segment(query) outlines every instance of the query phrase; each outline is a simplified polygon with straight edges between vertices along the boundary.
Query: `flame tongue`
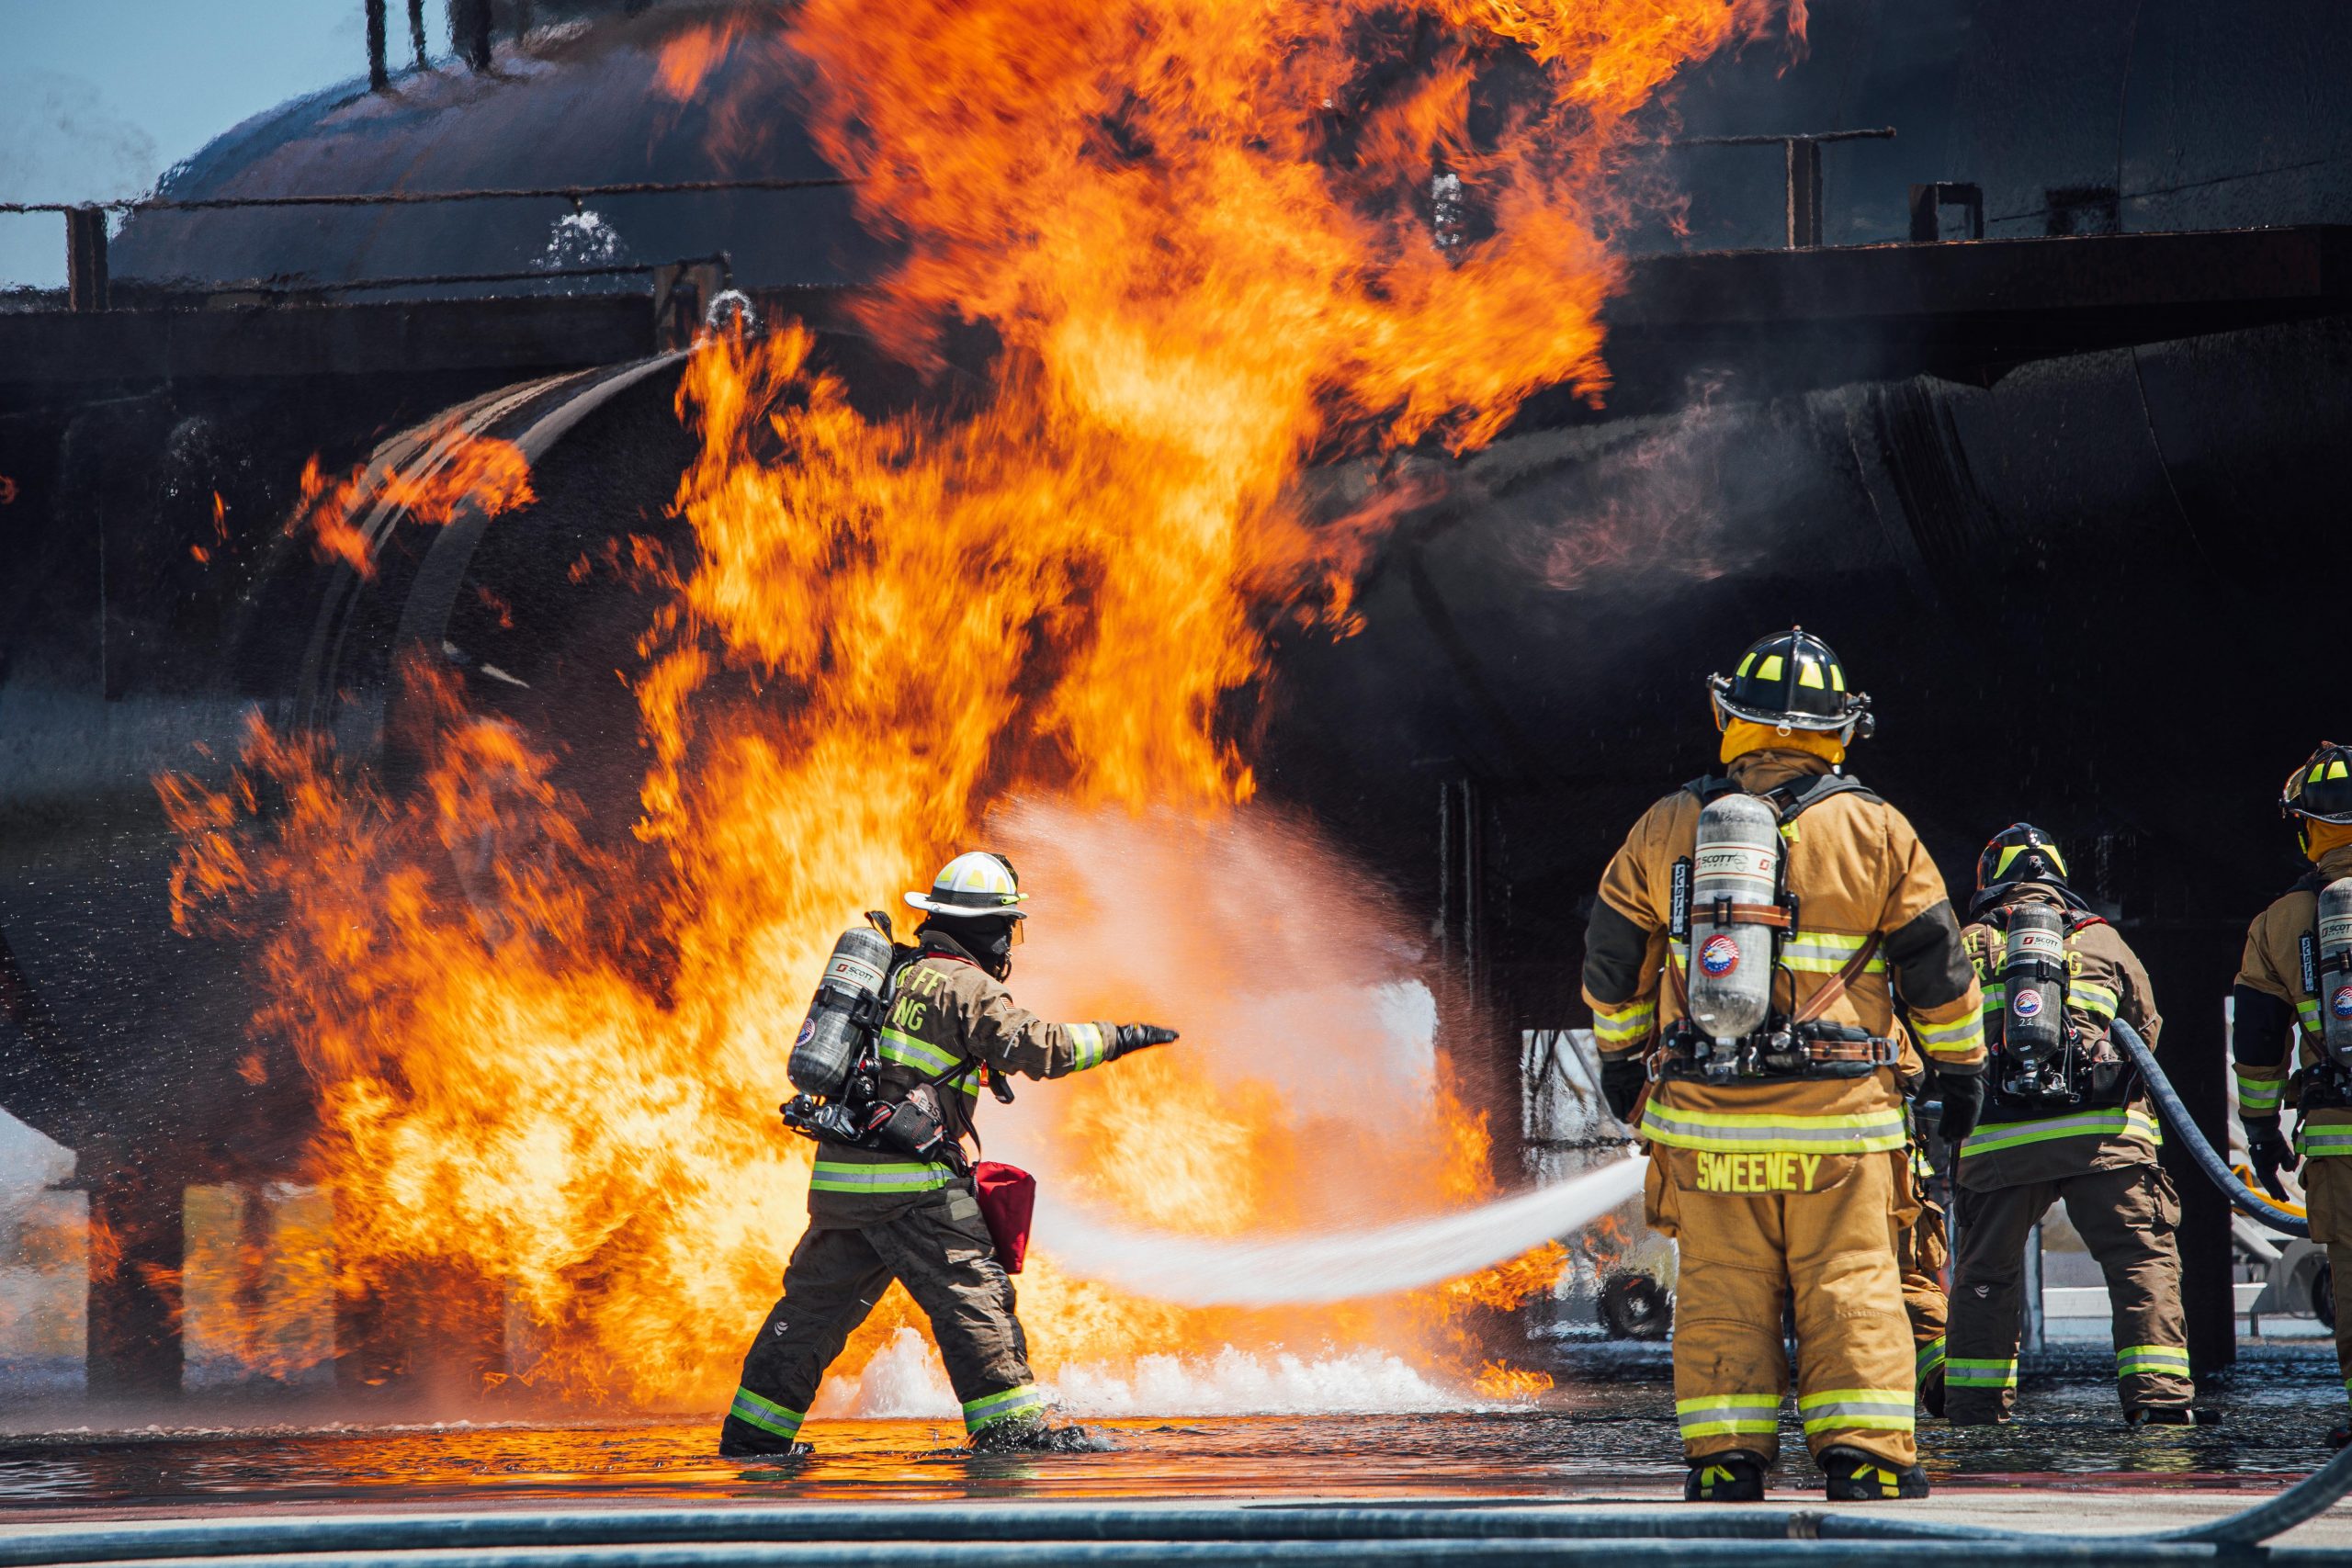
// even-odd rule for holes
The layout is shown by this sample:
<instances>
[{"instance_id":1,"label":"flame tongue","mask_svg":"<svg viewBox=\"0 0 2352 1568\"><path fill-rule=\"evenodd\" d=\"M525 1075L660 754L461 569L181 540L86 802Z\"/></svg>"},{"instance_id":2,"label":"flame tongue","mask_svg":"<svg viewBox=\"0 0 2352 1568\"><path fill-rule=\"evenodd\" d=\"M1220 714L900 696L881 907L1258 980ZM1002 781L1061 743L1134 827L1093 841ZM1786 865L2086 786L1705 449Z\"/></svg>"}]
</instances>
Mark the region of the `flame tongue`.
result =
<instances>
[{"instance_id":1,"label":"flame tongue","mask_svg":"<svg viewBox=\"0 0 2352 1568\"><path fill-rule=\"evenodd\" d=\"M911 0L880 28L855 0L810 0L793 14L792 42L814 65L818 138L907 251L871 314L891 343L916 355L946 321L986 317L1004 344L982 390L950 408L865 418L800 329L704 343L678 392L700 447L675 496L695 552L632 676L648 750L639 859L597 849L538 748L431 682L424 788L393 800L314 747L256 732L235 788L165 783L187 844L177 888L187 922L273 901L266 1025L291 1035L322 1093L345 1289L385 1283L422 1258L497 1280L535 1326L541 1388L703 1405L725 1390L797 1230L808 1154L774 1126L785 1048L832 935L890 889L916 886L1016 795L1066 803L993 820L1155 880L1145 940L1067 965L1117 900L1066 910L1024 952L1023 999L1068 1017L1165 1017L1188 1043L1028 1097L1011 1123L1091 1201L1139 1225L1227 1236L1323 1222L1329 1192L1401 1191L1460 1204L1487 1190L1484 1123L1454 1104L1430 1065L1397 1066L1378 1013L1411 969L1328 976L1266 1003L1283 1028L1231 1010L1303 910L1339 910L1407 951L1414 925L1298 836L1265 838L1246 757L1222 724L1264 670L1263 626L1282 611L1346 624L1346 584L1377 508L1341 526L1301 514L1306 456L1489 439L1536 388L1604 386L1596 313L1611 285L1603 172L1633 111L1686 61L1759 24L1762 0L1431 0L1422 5ZM1022 1292L1041 1371L1254 1338L1442 1346L1445 1314L1539 1287L1557 1251L1404 1303L1271 1318L1171 1308L1069 1279L1045 1239ZM1297 1074L1379 1085L1380 1117L1326 1115ZM851 1372L913 1315L893 1292L842 1358ZM526 477L483 461L484 509L528 502ZM312 508L339 522L368 497L312 479ZM669 91L695 91L706 61L686 50L669 62ZM248 823L266 785L288 804L259 834ZM1184 960L1170 978L1135 961L1144 947ZM1213 922L1231 942L1204 953L1182 938ZM364 560L364 542L322 525L326 546ZM1086 884L1075 859L1037 888Z\"/></svg>"}]
</instances>

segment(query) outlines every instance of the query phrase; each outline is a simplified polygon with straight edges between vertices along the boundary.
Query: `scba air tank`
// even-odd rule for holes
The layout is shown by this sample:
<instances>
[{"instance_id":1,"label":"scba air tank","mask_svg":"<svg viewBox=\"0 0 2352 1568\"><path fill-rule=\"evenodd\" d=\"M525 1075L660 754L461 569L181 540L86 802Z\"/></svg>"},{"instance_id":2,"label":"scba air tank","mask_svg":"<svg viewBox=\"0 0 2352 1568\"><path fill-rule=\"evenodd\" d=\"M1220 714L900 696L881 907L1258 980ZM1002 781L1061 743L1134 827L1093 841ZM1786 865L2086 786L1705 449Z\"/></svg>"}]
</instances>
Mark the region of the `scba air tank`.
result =
<instances>
[{"instance_id":1,"label":"scba air tank","mask_svg":"<svg viewBox=\"0 0 2352 1568\"><path fill-rule=\"evenodd\" d=\"M2330 883L2320 892L2317 909L2318 974L2323 1043L2329 1058L2339 1066L2352 1068L2352 876Z\"/></svg>"},{"instance_id":2,"label":"scba air tank","mask_svg":"<svg viewBox=\"0 0 2352 1568\"><path fill-rule=\"evenodd\" d=\"M1703 1033L1718 1041L1736 1040L1758 1032L1767 1022L1771 1002L1774 927L1754 917L1776 907L1782 848L1776 812L1752 795L1726 795L1706 805L1700 813L1692 866L1690 953L1687 987L1692 1023Z\"/></svg>"},{"instance_id":3,"label":"scba air tank","mask_svg":"<svg viewBox=\"0 0 2352 1568\"><path fill-rule=\"evenodd\" d=\"M2012 910L2003 952L2002 976L2006 991L2002 1048L2019 1066L2035 1071L2056 1056L2065 1041L2065 985L2064 919L2059 909L2028 903Z\"/></svg>"},{"instance_id":4,"label":"scba air tank","mask_svg":"<svg viewBox=\"0 0 2352 1568\"><path fill-rule=\"evenodd\" d=\"M891 964L891 943L883 934L863 926L842 932L831 953L810 1010L802 1025L788 1061L788 1076L795 1088L807 1094L829 1097L838 1095L849 1079L865 1044L859 1016L881 992Z\"/></svg>"}]
</instances>

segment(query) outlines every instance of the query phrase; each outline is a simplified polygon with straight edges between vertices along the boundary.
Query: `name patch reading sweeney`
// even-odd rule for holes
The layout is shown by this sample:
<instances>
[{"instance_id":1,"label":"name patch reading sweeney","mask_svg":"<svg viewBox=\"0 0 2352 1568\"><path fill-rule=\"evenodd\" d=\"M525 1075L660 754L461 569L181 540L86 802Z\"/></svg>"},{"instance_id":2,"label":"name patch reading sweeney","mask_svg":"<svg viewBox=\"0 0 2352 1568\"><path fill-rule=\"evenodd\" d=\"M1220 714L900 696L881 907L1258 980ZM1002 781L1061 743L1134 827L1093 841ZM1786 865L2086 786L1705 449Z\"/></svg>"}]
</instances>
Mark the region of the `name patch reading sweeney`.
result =
<instances>
[{"instance_id":1,"label":"name patch reading sweeney","mask_svg":"<svg viewBox=\"0 0 2352 1568\"><path fill-rule=\"evenodd\" d=\"M1783 1151L1755 1153L1715 1153L1703 1151L1697 1154L1697 1189L1704 1192L1753 1193L1786 1191L1812 1192L1825 1156Z\"/></svg>"}]
</instances>

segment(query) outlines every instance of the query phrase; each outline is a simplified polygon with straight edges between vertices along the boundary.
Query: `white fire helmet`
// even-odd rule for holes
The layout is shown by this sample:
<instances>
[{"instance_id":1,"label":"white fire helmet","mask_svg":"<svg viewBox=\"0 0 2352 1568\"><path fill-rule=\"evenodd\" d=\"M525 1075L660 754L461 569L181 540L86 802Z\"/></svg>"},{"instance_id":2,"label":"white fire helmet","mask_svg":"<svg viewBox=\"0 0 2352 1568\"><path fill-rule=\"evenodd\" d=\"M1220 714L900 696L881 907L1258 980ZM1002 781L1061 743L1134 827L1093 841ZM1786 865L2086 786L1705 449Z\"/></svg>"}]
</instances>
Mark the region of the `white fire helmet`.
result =
<instances>
[{"instance_id":1,"label":"white fire helmet","mask_svg":"<svg viewBox=\"0 0 2352 1568\"><path fill-rule=\"evenodd\" d=\"M968 852L955 858L939 872L928 895L910 891L904 896L909 906L933 914L952 917L1009 916L1016 920L1027 918L1017 906L1026 898L1018 889L1017 876L1009 859L990 852Z\"/></svg>"}]
</instances>

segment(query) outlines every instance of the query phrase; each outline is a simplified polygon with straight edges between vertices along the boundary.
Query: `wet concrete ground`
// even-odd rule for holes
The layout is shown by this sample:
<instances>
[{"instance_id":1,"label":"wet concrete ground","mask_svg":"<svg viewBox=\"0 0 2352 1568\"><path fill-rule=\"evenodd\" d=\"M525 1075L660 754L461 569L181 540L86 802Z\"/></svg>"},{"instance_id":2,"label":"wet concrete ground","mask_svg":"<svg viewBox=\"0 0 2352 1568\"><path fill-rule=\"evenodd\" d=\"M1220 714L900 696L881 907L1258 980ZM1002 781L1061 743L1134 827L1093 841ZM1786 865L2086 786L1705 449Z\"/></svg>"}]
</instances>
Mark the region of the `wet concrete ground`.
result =
<instances>
[{"instance_id":1,"label":"wet concrete ground","mask_svg":"<svg viewBox=\"0 0 2352 1568\"><path fill-rule=\"evenodd\" d=\"M952 1425L909 1421L812 1422L816 1456L785 1467L719 1461L708 1422L362 1425L316 1421L240 1430L203 1429L201 1409L181 1423L112 1428L88 1413L0 1412L0 1507L20 1521L295 1509L744 1502L1125 1498L1542 1499L1657 1504L1676 1495L1681 1479L1663 1348L1617 1346L1563 1353L1555 1390L1524 1404L1414 1414L1279 1415L1101 1422L1106 1451L1036 1458L967 1456ZM2331 1457L2323 1438L2345 1409L2325 1341L2248 1344L2236 1369L2204 1393L2222 1424L2196 1428L2124 1428L2112 1395L2111 1352L2102 1340L2062 1347L2023 1379L2019 1419L2006 1427L1961 1429L1923 1419L1920 1442L1939 1495L1915 1515L2062 1530L2156 1529L2229 1514L2314 1470ZM1790 1426L1774 1501L1818 1503L1818 1482ZM2352 1513L2297 1531L2297 1543L2352 1546Z\"/></svg>"}]
</instances>

